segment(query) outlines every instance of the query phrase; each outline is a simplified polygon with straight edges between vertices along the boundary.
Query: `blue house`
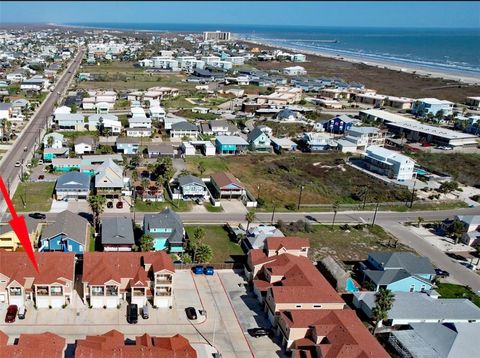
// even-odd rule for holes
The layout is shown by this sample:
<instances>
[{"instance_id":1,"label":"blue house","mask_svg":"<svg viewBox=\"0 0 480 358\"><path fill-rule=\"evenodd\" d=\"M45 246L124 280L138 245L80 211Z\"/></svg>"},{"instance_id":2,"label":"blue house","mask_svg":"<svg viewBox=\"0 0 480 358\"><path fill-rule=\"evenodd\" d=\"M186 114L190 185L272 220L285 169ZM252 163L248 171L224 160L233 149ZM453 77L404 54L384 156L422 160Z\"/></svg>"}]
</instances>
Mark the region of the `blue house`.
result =
<instances>
[{"instance_id":1,"label":"blue house","mask_svg":"<svg viewBox=\"0 0 480 358\"><path fill-rule=\"evenodd\" d=\"M185 236L185 232L183 224L178 214L174 212L168 207L158 214L145 214L144 217L143 226L144 234L147 234L153 237L154 241L154 250L157 251L166 250L170 252L176 253L184 251Z\"/></svg>"},{"instance_id":2,"label":"blue house","mask_svg":"<svg viewBox=\"0 0 480 358\"><path fill-rule=\"evenodd\" d=\"M50 161L55 158L67 158L69 154L69 148L65 147L66 148L45 148L43 152L43 160L46 161Z\"/></svg>"},{"instance_id":3,"label":"blue house","mask_svg":"<svg viewBox=\"0 0 480 358\"><path fill-rule=\"evenodd\" d=\"M247 139L249 143L249 149L253 151L264 152L271 152L271 141L268 135L258 127L255 127L248 135Z\"/></svg>"},{"instance_id":4,"label":"blue house","mask_svg":"<svg viewBox=\"0 0 480 358\"><path fill-rule=\"evenodd\" d=\"M215 140L215 146L218 154L238 154L243 152L247 150L249 144L246 140L241 137L237 136L217 136Z\"/></svg>"},{"instance_id":5,"label":"blue house","mask_svg":"<svg viewBox=\"0 0 480 358\"><path fill-rule=\"evenodd\" d=\"M134 137L118 137L116 143L116 148L117 152L128 155L133 155L138 153L140 145L140 142L138 138Z\"/></svg>"},{"instance_id":6,"label":"blue house","mask_svg":"<svg viewBox=\"0 0 480 358\"><path fill-rule=\"evenodd\" d=\"M331 133L339 134L343 134L347 131L355 124L359 122L359 120L350 117L342 114L324 122L323 125L325 131Z\"/></svg>"},{"instance_id":7,"label":"blue house","mask_svg":"<svg viewBox=\"0 0 480 358\"><path fill-rule=\"evenodd\" d=\"M63 211L57 215L56 220L54 223L48 225L43 231L40 239L39 252L57 251L66 252L72 252L78 254L83 254L86 248L88 249L90 233L90 226L88 221L82 217L69 211Z\"/></svg>"},{"instance_id":8,"label":"blue house","mask_svg":"<svg viewBox=\"0 0 480 358\"><path fill-rule=\"evenodd\" d=\"M439 100L435 98L423 98L417 100L412 104L412 108L411 110L412 114L423 116L429 114L436 115L441 110L445 116L453 114L453 107L454 103L449 101L443 100Z\"/></svg>"},{"instance_id":9,"label":"blue house","mask_svg":"<svg viewBox=\"0 0 480 358\"><path fill-rule=\"evenodd\" d=\"M382 288L388 289L394 292L422 292L431 290L433 286L432 281L435 276L435 270L427 257L420 257L414 254L406 252L377 252L375 253L370 253L367 260L359 265L360 270L363 275L363 282L368 284L376 291Z\"/></svg>"}]
</instances>

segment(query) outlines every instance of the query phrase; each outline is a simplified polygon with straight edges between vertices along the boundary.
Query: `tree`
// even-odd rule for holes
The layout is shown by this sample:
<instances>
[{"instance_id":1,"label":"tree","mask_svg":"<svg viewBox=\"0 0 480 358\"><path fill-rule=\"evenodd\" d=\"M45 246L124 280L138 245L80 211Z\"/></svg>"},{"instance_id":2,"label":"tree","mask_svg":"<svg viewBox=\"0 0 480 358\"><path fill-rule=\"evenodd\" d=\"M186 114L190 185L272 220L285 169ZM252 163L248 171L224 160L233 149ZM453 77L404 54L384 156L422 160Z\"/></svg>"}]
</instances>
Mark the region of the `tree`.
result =
<instances>
[{"instance_id":1,"label":"tree","mask_svg":"<svg viewBox=\"0 0 480 358\"><path fill-rule=\"evenodd\" d=\"M138 180L138 173L136 169L132 171L131 176L134 182Z\"/></svg>"},{"instance_id":2,"label":"tree","mask_svg":"<svg viewBox=\"0 0 480 358\"><path fill-rule=\"evenodd\" d=\"M420 228L421 223L425 221L424 218L419 216L417 219L418 227Z\"/></svg>"},{"instance_id":3,"label":"tree","mask_svg":"<svg viewBox=\"0 0 480 358\"><path fill-rule=\"evenodd\" d=\"M254 211L248 211L245 216L245 220L247 221L247 226L246 231L248 232L250 225L256 219L256 215Z\"/></svg>"},{"instance_id":4,"label":"tree","mask_svg":"<svg viewBox=\"0 0 480 358\"><path fill-rule=\"evenodd\" d=\"M154 240L152 236L148 234L144 234L140 239L140 250L143 252L148 252L153 250L154 248Z\"/></svg>"},{"instance_id":5,"label":"tree","mask_svg":"<svg viewBox=\"0 0 480 358\"><path fill-rule=\"evenodd\" d=\"M49 136L47 140L47 144L50 149L52 147L54 143L54 139L53 136Z\"/></svg>"},{"instance_id":6,"label":"tree","mask_svg":"<svg viewBox=\"0 0 480 358\"><path fill-rule=\"evenodd\" d=\"M449 193L453 191L458 190L459 185L458 182L454 181L446 181L441 184L438 190L439 191L443 193Z\"/></svg>"},{"instance_id":7,"label":"tree","mask_svg":"<svg viewBox=\"0 0 480 358\"><path fill-rule=\"evenodd\" d=\"M199 173L200 171L200 175L202 176L206 170L205 166L203 162L199 162L198 167L197 166Z\"/></svg>"},{"instance_id":8,"label":"tree","mask_svg":"<svg viewBox=\"0 0 480 358\"><path fill-rule=\"evenodd\" d=\"M103 117L100 117L98 122L97 125L97 129L99 133L100 136L103 136L104 134L104 129L105 129Z\"/></svg>"},{"instance_id":9,"label":"tree","mask_svg":"<svg viewBox=\"0 0 480 358\"><path fill-rule=\"evenodd\" d=\"M457 244L465 232L465 226L463 222L457 219L456 218L448 228L447 231L454 240L455 244Z\"/></svg>"},{"instance_id":10,"label":"tree","mask_svg":"<svg viewBox=\"0 0 480 358\"><path fill-rule=\"evenodd\" d=\"M197 262L202 263L206 263L210 262L213 257L213 251L211 247L207 244L202 244L198 246L196 258Z\"/></svg>"},{"instance_id":11,"label":"tree","mask_svg":"<svg viewBox=\"0 0 480 358\"><path fill-rule=\"evenodd\" d=\"M148 187L150 183L150 180L146 178L143 178L141 181L141 185L144 190L146 190Z\"/></svg>"},{"instance_id":12,"label":"tree","mask_svg":"<svg viewBox=\"0 0 480 358\"><path fill-rule=\"evenodd\" d=\"M104 207L106 201L105 197L97 195L92 195L88 197L88 202L92 211L93 215L94 226L97 228L99 224L99 216L103 213Z\"/></svg>"},{"instance_id":13,"label":"tree","mask_svg":"<svg viewBox=\"0 0 480 358\"><path fill-rule=\"evenodd\" d=\"M334 213L332 223L332 228L334 227L337 213L339 208L339 204L340 205L338 200L333 203L332 208Z\"/></svg>"},{"instance_id":14,"label":"tree","mask_svg":"<svg viewBox=\"0 0 480 358\"><path fill-rule=\"evenodd\" d=\"M76 104L74 103L71 107L71 113L77 113L77 109L78 109Z\"/></svg>"},{"instance_id":15,"label":"tree","mask_svg":"<svg viewBox=\"0 0 480 358\"><path fill-rule=\"evenodd\" d=\"M193 255L193 261L196 262L196 258L198 249L202 244L203 246L203 242L205 235L205 231L203 228L196 226L191 237L189 237L188 246Z\"/></svg>"},{"instance_id":16,"label":"tree","mask_svg":"<svg viewBox=\"0 0 480 358\"><path fill-rule=\"evenodd\" d=\"M388 318L388 313L392 307L395 299L394 294L389 290L385 288L380 288L378 292L376 293L375 298L375 305L372 311L373 315L373 319L375 323L374 336L377 330L380 326L382 322Z\"/></svg>"}]
</instances>

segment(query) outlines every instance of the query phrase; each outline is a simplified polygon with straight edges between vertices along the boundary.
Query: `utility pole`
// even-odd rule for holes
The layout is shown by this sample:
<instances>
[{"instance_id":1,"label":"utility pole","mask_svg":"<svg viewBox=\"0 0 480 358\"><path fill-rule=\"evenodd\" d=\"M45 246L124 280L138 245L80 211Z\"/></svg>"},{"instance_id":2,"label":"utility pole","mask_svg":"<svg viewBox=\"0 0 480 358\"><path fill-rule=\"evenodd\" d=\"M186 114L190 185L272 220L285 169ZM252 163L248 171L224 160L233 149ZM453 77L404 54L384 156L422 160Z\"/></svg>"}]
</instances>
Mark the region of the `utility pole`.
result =
<instances>
[{"instance_id":1,"label":"utility pole","mask_svg":"<svg viewBox=\"0 0 480 358\"><path fill-rule=\"evenodd\" d=\"M276 207L276 203L274 201L273 203L273 210L271 220L271 225L273 225L274 221L275 211Z\"/></svg>"},{"instance_id":2,"label":"utility pole","mask_svg":"<svg viewBox=\"0 0 480 358\"><path fill-rule=\"evenodd\" d=\"M301 185L300 188L299 197L297 206L297 210L299 210L300 209L302 194L304 187L304 185Z\"/></svg>"},{"instance_id":3,"label":"utility pole","mask_svg":"<svg viewBox=\"0 0 480 358\"><path fill-rule=\"evenodd\" d=\"M374 226L375 222L378 209L379 205L379 203L377 199L376 206L372 222L371 226Z\"/></svg>"},{"instance_id":4,"label":"utility pole","mask_svg":"<svg viewBox=\"0 0 480 358\"><path fill-rule=\"evenodd\" d=\"M417 178L415 174L414 182L412 190L411 200L410 201L410 208L414 207L413 206L413 204L415 193L416 180Z\"/></svg>"}]
</instances>

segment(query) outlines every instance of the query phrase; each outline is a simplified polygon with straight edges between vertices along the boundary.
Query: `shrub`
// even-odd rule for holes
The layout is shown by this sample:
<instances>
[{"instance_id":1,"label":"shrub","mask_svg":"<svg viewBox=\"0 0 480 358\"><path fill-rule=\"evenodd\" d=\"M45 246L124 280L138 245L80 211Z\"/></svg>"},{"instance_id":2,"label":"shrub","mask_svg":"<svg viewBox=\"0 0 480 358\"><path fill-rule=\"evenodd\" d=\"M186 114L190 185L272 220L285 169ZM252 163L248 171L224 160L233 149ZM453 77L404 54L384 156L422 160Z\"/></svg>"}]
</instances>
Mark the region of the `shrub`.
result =
<instances>
[{"instance_id":1,"label":"shrub","mask_svg":"<svg viewBox=\"0 0 480 358\"><path fill-rule=\"evenodd\" d=\"M288 210L295 211L297 209L297 205L294 203L287 203L285 206L286 209Z\"/></svg>"}]
</instances>

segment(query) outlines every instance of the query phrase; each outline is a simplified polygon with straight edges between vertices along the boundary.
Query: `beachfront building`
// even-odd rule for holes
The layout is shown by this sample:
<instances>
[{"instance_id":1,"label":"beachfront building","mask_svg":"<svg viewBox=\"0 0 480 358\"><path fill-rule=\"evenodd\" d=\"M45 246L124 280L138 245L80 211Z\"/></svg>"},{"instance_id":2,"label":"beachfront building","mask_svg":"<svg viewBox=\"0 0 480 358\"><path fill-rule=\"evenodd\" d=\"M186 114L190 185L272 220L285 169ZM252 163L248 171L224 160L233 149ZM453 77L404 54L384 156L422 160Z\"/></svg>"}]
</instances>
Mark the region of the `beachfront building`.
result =
<instances>
[{"instance_id":1,"label":"beachfront building","mask_svg":"<svg viewBox=\"0 0 480 358\"><path fill-rule=\"evenodd\" d=\"M442 110L443 115L451 115L453 112L453 107L454 103L449 101L443 100L439 100L435 98L423 98L421 99L417 99L413 104L411 109L412 113L421 116L429 114L435 115Z\"/></svg>"},{"instance_id":2,"label":"beachfront building","mask_svg":"<svg viewBox=\"0 0 480 358\"><path fill-rule=\"evenodd\" d=\"M466 104L468 106L472 109L476 110L480 110L480 97L467 97Z\"/></svg>"},{"instance_id":3,"label":"beachfront building","mask_svg":"<svg viewBox=\"0 0 480 358\"><path fill-rule=\"evenodd\" d=\"M415 161L409 157L393 151L384 148L379 146L371 146L366 148L366 152L363 155L365 165L368 170L388 177L396 180L403 181L412 179L414 172Z\"/></svg>"},{"instance_id":4,"label":"beachfront building","mask_svg":"<svg viewBox=\"0 0 480 358\"><path fill-rule=\"evenodd\" d=\"M292 67L287 67L283 69L283 74L291 76L304 75L308 74L304 67L300 66L290 66Z\"/></svg>"},{"instance_id":5,"label":"beachfront building","mask_svg":"<svg viewBox=\"0 0 480 358\"><path fill-rule=\"evenodd\" d=\"M203 32L203 40L206 41L229 41L231 38L231 32L216 31L212 32L210 31L206 31L208 32Z\"/></svg>"}]
</instances>

